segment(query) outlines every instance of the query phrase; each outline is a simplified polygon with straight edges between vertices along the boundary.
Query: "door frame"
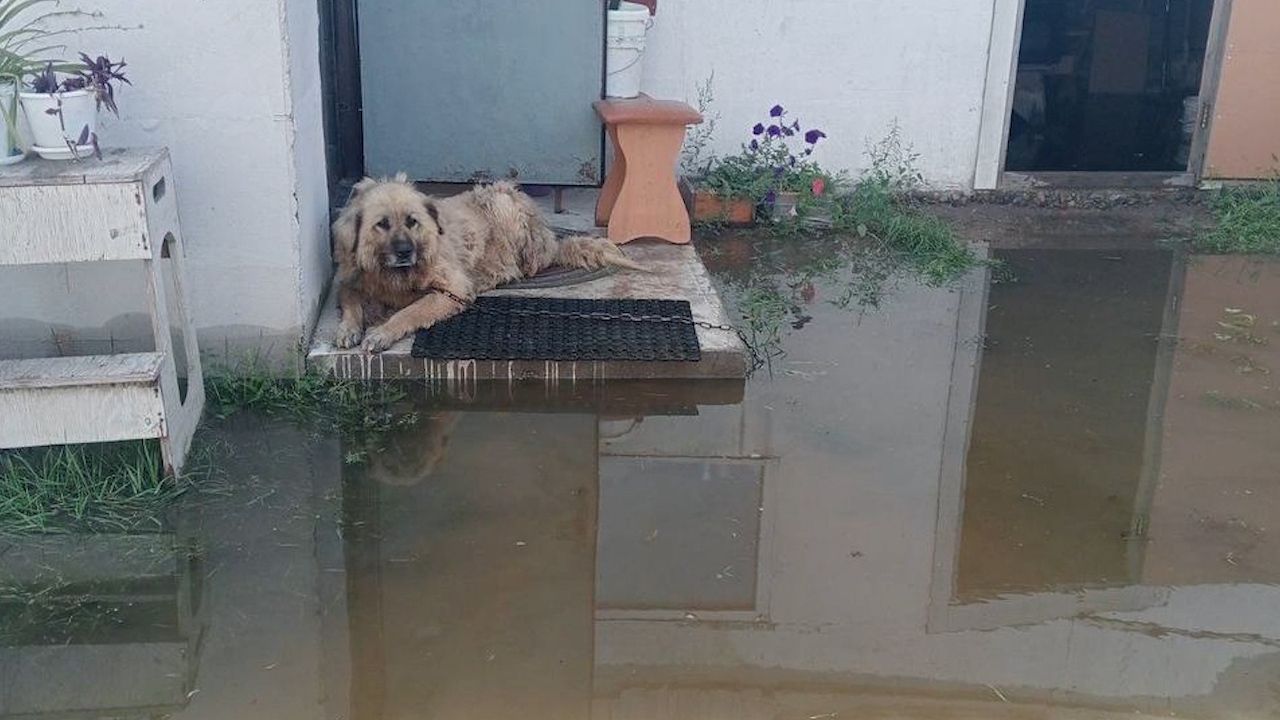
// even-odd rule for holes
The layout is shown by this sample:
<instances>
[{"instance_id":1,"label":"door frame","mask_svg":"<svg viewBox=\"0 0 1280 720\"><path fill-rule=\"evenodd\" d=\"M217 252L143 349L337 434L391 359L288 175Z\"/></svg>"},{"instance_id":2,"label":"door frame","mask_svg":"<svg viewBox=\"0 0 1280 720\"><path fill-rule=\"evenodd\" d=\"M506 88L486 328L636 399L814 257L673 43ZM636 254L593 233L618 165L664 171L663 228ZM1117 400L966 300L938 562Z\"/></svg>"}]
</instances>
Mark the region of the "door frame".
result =
<instances>
[{"instance_id":1,"label":"door frame","mask_svg":"<svg viewBox=\"0 0 1280 720\"><path fill-rule=\"evenodd\" d=\"M1088 178L1101 176L1090 172L1026 174L1005 172L1012 109L1025 10L1026 0L994 0L986 79L983 95L974 181L974 190L995 190L1014 185L1025 186L1029 178L1034 185L1061 185L1068 176ZM1214 4L1201 83L1201 121L1193 138L1188 170L1180 173L1157 174L1165 178L1156 185L1194 185L1202 178L1223 61L1230 18L1232 0L1214 0ZM1151 186L1149 177L1140 185Z\"/></svg>"},{"instance_id":2,"label":"door frame","mask_svg":"<svg viewBox=\"0 0 1280 720\"><path fill-rule=\"evenodd\" d=\"M330 203L334 211L346 203L352 186L365 174L363 100L357 0L317 0L320 22L319 56L321 71L321 89ZM606 165L606 141L604 131L601 127L596 178L577 187L599 187L604 180ZM606 54L602 48L600 59L600 98L605 97L605 86L607 81ZM602 11L600 19L603 36L607 35L607 13Z\"/></svg>"},{"instance_id":3,"label":"door frame","mask_svg":"<svg viewBox=\"0 0 1280 720\"><path fill-rule=\"evenodd\" d=\"M346 204L351 187L364 175L364 160L361 81L356 0L317 0L319 6L321 87L326 157L330 203L336 209Z\"/></svg>"}]
</instances>

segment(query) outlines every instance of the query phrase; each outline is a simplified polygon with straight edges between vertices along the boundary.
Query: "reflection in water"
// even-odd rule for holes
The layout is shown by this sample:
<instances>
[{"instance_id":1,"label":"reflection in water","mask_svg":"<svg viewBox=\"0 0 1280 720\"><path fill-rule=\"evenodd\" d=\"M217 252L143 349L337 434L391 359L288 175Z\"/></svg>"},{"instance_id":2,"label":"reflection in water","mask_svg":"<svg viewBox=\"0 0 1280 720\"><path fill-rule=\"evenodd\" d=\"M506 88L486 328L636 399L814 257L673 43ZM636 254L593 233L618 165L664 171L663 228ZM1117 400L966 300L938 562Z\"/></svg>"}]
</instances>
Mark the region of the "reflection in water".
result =
<instances>
[{"instance_id":1,"label":"reflection in water","mask_svg":"<svg viewBox=\"0 0 1280 720\"><path fill-rule=\"evenodd\" d=\"M1144 464L1159 458L1145 446L1160 435L1148 432L1148 420L1167 388L1167 353L1160 353L1166 315L1176 321L1170 277L1183 269L1169 251L1024 251L998 253L1021 282L992 287L967 466L964 519L956 592L963 598L978 598L1003 592L1044 588L1101 587L1132 584L1141 578L1144 526L1155 468Z\"/></svg>"},{"instance_id":2,"label":"reflection in water","mask_svg":"<svg viewBox=\"0 0 1280 720\"><path fill-rule=\"evenodd\" d=\"M878 311L852 314L827 305L819 283L773 377L734 384L477 387L460 399L417 387L419 423L397 429L382 453L355 464L341 441L255 421L218 430L238 449L226 468L238 489L222 506L197 508L198 569L161 581L127 564L99 563L111 546L102 538L75 540L98 554L45 554L64 567L58 583L16 569L37 547L10 540L1 551L9 588L28 588L22 611L5 604L0 667L0 715L85 710L121 716L176 711L176 717L622 719L1180 716L1266 718L1280 710L1280 559L1273 526L1280 517L1280 397L1270 371L1280 367L1280 264L1239 260L1181 260L1168 252L1004 252L1020 282L989 287L981 276L950 290L900 284ZM55 626L31 588L85 596L111 588L110 601L131 607L106 631ZM74 692L53 693L25 667L80 679ZM197 622L177 622L182 596L206 598ZM76 586L73 575L91 564L108 585ZM164 643L182 646L167 663Z\"/></svg>"}]
</instances>

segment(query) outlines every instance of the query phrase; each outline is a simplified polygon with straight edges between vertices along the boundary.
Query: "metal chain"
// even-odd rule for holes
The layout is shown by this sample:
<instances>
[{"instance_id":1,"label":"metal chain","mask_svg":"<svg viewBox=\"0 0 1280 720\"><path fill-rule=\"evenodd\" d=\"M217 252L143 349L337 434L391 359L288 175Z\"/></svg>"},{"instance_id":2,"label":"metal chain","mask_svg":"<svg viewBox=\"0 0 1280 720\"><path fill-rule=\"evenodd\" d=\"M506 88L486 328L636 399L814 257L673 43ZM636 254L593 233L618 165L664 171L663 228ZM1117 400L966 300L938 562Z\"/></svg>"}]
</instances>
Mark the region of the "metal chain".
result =
<instances>
[{"instance_id":1,"label":"metal chain","mask_svg":"<svg viewBox=\"0 0 1280 720\"><path fill-rule=\"evenodd\" d=\"M445 289L432 287L432 291L444 295L466 309L472 309L483 314L497 316L538 317L609 321L669 323L689 325L710 330L733 332L743 343L751 355L754 370L765 364L755 347L741 330L729 324L718 324L677 316L654 315L626 313L586 312L563 312L547 310L497 310L484 307L473 301L469 301Z\"/></svg>"}]
</instances>

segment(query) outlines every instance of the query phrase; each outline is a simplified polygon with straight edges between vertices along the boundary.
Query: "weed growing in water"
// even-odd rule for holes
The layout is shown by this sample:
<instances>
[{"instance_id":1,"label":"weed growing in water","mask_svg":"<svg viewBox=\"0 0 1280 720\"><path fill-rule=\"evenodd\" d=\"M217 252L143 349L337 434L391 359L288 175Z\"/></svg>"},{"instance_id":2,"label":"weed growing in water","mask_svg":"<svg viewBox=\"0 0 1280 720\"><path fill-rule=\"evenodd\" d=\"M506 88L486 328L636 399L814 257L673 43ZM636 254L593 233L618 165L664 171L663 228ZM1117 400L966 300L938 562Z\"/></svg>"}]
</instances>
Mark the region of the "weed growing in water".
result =
<instances>
[{"instance_id":1,"label":"weed growing in water","mask_svg":"<svg viewBox=\"0 0 1280 720\"><path fill-rule=\"evenodd\" d=\"M829 286L828 302L842 308L877 308L888 285L897 277L914 277L934 287L954 282L976 267L987 263L998 276L1003 268L980 257L946 222L911 203L910 197L922 178L916 167L918 156L903 140L896 124L885 138L866 151L872 165L856 183L834 178L835 190L829 190L823 202L800 205L798 217L769 225L766 238L752 238L750 261L737 260L738 270L718 273L742 319L748 338L762 357L770 359L782 355L781 344L788 318L793 329L801 328L809 320L804 308L815 296L815 282ZM709 266L725 265L724 252L719 249L705 249ZM743 239L721 235L722 241L742 243ZM826 216L816 223L814 213Z\"/></svg>"},{"instance_id":2,"label":"weed growing in water","mask_svg":"<svg viewBox=\"0 0 1280 720\"><path fill-rule=\"evenodd\" d=\"M836 203L833 215L833 229L835 233L850 234L868 241L881 251L895 256L904 268L912 271L929 284L939 286L953 281L981 263L973 249L958 237L946 221L908 204L903 194L890 183L880 179L867 178Z\"/></svg>"},{"instance_id":3,"label":"weed growing in water","mask_svg":"<svg viewBox=\"0 0 1280 720\"><path fill-rule=\"evenodd\" d=\"M342 380L314 373L285 377L273 374L260 362L251 359L230 370L206 379L207 410L216 418L223 419L241 411L252 411L271 417L282 418L313 429L341 433L351 444L377 449L382 436L393 429L417 424L418 414L401 406L407 395L403 387L391 382L366 383L353 380ZM349 457L349 462L360 462L366 455L356 454Z\"/></svg>"},{"instance_id":4,"label":"weed growing in water","mask_svg":"<svg viewBox=\"0 0 1280 720\"><path fill-rule=\"evenodd\" d=\"M184 477L176 478L165 473L157 441L133 441L116 443L58 446L0 451L0 535L77 532L123 532L163 528L166 510L178 499L200 484L202 492L217 490L205 482L210 476L207 447L198 446L190 453Z\"/></svg>"},{"instance_id":5,"label":"weed growing in water","mask_svg":"<svg viewBox=\"0 0 1280 720\"><path fill-rule=\"evenodd\" d=\"M1258 186L1225 188L1212 200L1212 208L1216 221L1216 227L1193 244L1197 252L1220 254L1280 254L1280 178Z\"/></svg>"}]
</instances>

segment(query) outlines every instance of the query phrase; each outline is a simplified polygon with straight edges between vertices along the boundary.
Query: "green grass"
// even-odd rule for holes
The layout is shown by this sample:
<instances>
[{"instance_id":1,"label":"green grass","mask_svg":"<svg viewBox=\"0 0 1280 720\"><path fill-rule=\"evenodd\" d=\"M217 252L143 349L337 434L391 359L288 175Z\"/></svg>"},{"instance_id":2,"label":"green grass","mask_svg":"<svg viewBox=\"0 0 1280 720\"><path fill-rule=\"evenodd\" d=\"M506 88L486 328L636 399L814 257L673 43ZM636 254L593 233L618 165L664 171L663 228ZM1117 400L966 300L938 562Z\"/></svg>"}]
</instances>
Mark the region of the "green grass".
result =
<instances>
[{"instance_id":1,"label":"green grass","mask_svg":"<svg viewBox=\"0 0 1280 720\"><path fill-rule=\"evenodd\" d=\"M247 362L206 379L206 412L219 420L244 411L289 421L318 430L337 432L350 444L375 449L383 435L396 428L416 424L418 416L405 401L407 395L403 387L391 382L366 383L354 380L342 380L313 373L296 376L274 375L257 362ZM363 457L362 453L354 453L351 458Z\"/></svg>"},{"instance_id":2,"label":"green grass","mask_svg":"<svg viewBox=\"0 0 1280 720\"><path fill-rule=\"evenodd\" d=\"M911 205L886 180L864 179L851 193L837 201L833 216L833 224L836 231L868 239L898 258L903 265L929 284L937 286L954 281L982 262L970 246L960 238L946 221Z\"/></svg>"},{"instance_id":3,"label":"green grass","mask_svg":"<svg viewBox=\"0 0 1280 720\"><path fill-rule=\"evenodd\" d=\"M191 477L180 481L164 473L158 444L152 440L84 446L77 445L5 451L0 452L0 534L16 534L82 531L105 532L160 528L163 524L163 511L191 487Z\"/></svg>"},{"instance_id":4,"label":"green grass","mask_svg":"<svg viewBox=\"0 0 1280 720\"><path fill-rule=\"evenodd\" d=\"M1214 198L1211 205L1216 222L1214 228L1195 242L1195 251L1216 254L1280 254L1280 179L1257 186L1225 188Z\"/></svg>"},{"instance_id":5,"label":"green grass","mask_svg":"<svg viewBox=\"0 0 1280 720\"><path fill-rule=\"evenodd\" d=\"M165 474L158 444L153 441L61 446L0 451L0 535L78 532L123 532L162 529L171 506L193 490L216 495L225 487L213 481L213 448L200 443L199 433L181 479ZM210 377L206 383L206 411L209 417L223 419L242 411L278 418L320 430L342 433L350 448L348 460L356 463L378 448L385 432L417 422L416 413L397 405L406 394L392 383L365 384L308 374L296 378L270 375L260 363L242 363L234 374Z\"/></svg>"},{"instance_id":6,"label":"green grass","mask_svg":"<svg viewBox=\"0 0 1280 720\"><path fill-rule=\"evenodd\" d=\"M788 315L792 302L775 287L767 285L754 285L745 289L737 299L737 305L745 326L744 333L750 347L758 356L754 358L756 364L769 363L773 357L781 354L782 336L782 326Z\"/></svg>"},{"instance_id":7,"label":"green grass","mask_svg":"<svg viewBox=\"0 0 1280 720\"><path fill-rule=\"evenodd\" d=\"M825 287L824 300L843 309L879 307L886 288L899 278L913 279L936 288L956 281L978 266L989 265L995 277L1002 277L1002 266L984 259L942 219L911 204L903 185L884 173L871 172L857 184L817 209L830 216L830 228L808 221L815 205L804 207L798 218L770 224L764 236L753 240L753 260L745 269L717 274L729 293L727 297L737 312L758 366L785 354L782 346L788 323L799 329L808 321L807 306L818 283ZM714 256L714 250L703 250Z\"/></svg>"}]
</instances>

